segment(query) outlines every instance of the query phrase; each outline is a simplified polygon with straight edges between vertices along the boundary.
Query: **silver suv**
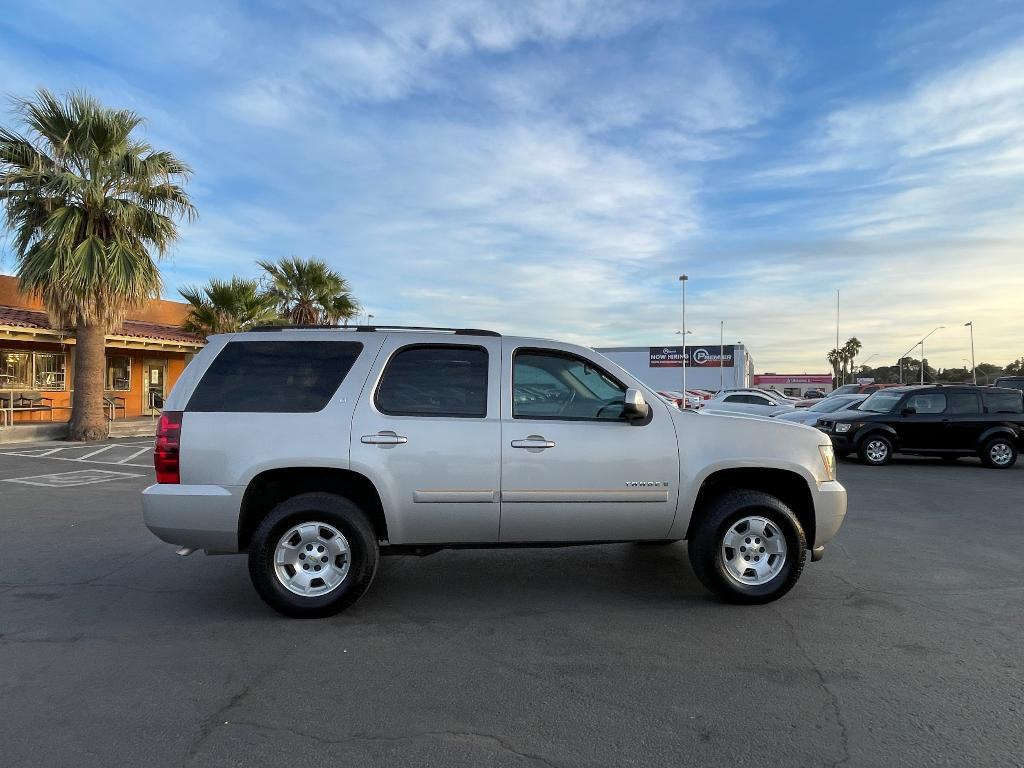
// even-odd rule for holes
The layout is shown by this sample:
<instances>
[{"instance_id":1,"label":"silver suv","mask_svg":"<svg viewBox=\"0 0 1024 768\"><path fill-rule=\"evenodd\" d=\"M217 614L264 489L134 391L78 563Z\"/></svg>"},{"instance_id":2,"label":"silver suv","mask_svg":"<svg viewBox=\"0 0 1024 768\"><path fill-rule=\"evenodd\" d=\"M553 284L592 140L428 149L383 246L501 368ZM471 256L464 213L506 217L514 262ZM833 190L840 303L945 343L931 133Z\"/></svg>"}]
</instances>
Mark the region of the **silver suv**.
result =
<instances>
[{"instance_id":1,"label":"silver suv","mask_svg":"<svg viewBox=\"0 0 1024 768\"><path fill-rule=\"evenodd\" d=\"M686 538L695 575L711 590L731 602L762 603L781 597L797 582L809 549L817 561L845 518L846 491L835 479L835 460L827 435L800 425L675 409L621 368L591 349L553 341L507 337L477 329L351 328L273 328L213 337L187 368L167 400L155 444L156 483L143 493L144 519L151 531L186 554L200 548L211 554L247 552L250 577L261 598L278 611L296 617L327 616L348 607L366 591L384 554L428 554L443 548L626 542L669 543Z\"/></svg>"}]
</instances>

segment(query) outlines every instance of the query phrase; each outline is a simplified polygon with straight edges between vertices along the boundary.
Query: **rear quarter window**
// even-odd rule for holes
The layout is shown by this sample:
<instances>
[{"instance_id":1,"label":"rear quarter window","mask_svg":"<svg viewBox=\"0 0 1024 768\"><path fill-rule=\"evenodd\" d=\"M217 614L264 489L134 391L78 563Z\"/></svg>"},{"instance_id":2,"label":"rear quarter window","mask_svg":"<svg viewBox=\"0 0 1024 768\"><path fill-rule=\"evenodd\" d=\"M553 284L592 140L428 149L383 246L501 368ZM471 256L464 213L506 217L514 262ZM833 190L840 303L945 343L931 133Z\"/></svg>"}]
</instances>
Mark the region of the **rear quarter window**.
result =
<instances>
[{"instance_id":1,"label":"rear quarter window","mask_svg":"<svg viewBox=\"0 0 1024 768\"><path fill-rule=\"evenodd\" d=\"M362 343L345 341L236 341L227 343L203 375L185 409L190 412L271 412L302 413L322 410L339 387L362 350Z\"/></svg>"},{"instance_id":2,"label":"rear quarter window","mask_svg":"<svg viewBox=\"0 0 1024 768\"><path fill-rule=\"evenodd\" d=\"M1024 412L1024 402L1022 402L1022 395L1014 392L987 392L983 394L983 402L987 413L1013 413L1018 414Z\"/></svg>"}]
</instances>

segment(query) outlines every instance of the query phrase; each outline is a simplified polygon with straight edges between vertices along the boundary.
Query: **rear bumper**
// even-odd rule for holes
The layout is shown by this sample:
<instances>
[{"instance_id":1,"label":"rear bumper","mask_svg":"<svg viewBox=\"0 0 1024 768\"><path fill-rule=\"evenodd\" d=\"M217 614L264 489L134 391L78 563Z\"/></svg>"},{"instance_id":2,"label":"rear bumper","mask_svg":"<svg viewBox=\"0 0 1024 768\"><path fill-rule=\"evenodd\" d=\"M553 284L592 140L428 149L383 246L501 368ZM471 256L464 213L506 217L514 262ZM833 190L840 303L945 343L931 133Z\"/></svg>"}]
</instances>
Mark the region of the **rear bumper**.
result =
<instances>
[{"instance_id":1,"label":"rear bumper","mask_svg":"<svg viewBox=\"0 0 1024 768\"><path fill-rule=\"evenodd\" d=\"M184 485L158 484L143 490L142 502L144 522L151 532L164 541L175 545L206 550L208 554L238 552L238 526L243 487L228 487L213 485Z\"/></svg>"},{"instance_id":2,"label":"rear bumper","mask_svg":"<svg viewBox=\"0 0 1024 768\"><path fill-rule=\"evenodd\" d=\"M811 548L823 547L833 539L840 527L845 517L847 509L847 493L844 487L837 481L830 481L819 484L813 491L816 522L815 529L815 540Z\"/></svg>"}]
</instances>

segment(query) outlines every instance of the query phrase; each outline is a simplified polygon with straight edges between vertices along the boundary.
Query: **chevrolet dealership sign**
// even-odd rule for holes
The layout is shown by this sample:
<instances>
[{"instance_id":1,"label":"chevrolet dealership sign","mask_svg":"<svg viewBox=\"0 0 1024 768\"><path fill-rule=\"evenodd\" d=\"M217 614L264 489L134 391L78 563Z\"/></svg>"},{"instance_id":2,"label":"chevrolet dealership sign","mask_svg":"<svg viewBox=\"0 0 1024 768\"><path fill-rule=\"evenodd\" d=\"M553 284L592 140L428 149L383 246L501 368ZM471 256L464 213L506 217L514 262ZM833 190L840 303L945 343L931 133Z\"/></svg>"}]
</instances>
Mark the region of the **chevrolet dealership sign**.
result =
<instances>
[{"instance_id":1,"label":"chevrolet dealership sign","mask_svg":"<svg viewBox=\"0 0 1024 768\"><path fill-rule=\"evenodd\" d=\"M693 346L681 347L649 347L649 366L653 368L668 367L682 367L685 358L687 367L734 367L734 345L727 345L723 347L713 346Z\"/></svg>"}]
</instances>

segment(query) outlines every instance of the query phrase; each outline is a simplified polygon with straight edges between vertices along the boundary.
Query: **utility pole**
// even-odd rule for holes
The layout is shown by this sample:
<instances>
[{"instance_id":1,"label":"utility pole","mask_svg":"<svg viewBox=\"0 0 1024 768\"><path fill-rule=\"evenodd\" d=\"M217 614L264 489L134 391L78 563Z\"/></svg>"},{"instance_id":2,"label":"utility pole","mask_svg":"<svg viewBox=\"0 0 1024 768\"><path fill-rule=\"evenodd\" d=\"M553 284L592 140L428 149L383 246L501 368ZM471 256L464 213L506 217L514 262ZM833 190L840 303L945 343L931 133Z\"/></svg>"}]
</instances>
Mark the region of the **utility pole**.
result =
<instances>
[{"instance_id":1,"label":"utility pole","mask_svg":"<svg viewBox=\"0 0 1024 768\"><path fill-rule=\"evenodd\" d=\"M966 327L970 327L971 351L971 363L973 384L977 386L977 379L975 361L975 356L973 336L973 321L970 321L964 324Z\"/></svg>"},{"instance_id":2,"label":"utility pole","mask_svg":"<svg viewBox=\"0 0 1024 768\"><path fill-rule=\"evenodd\" d=\"M945 326L938 326L931 331L925 336L922 339L919 343L921 347L921 373L920 382L922 386L924 384L925 368L926 367L925 360L925 354L924 343L927 338L939 329L943 329Z\"/></svg>"},{"instance_id":3,"label":"utility pole","mask_svg":"<svg viewBox=\"0 0 1024 768\"><path fill-rule=\"evenodd\" d=\"M682 353L682 379L683 411L687 406L688 400L686 386L686 370L688 361L686 341L687 343L686 314L685 306L686 294L686 283L689 277L685 274L681 274L679 278L682 290L682 340L683 344Z\"/></svg>"}]
</instances>

